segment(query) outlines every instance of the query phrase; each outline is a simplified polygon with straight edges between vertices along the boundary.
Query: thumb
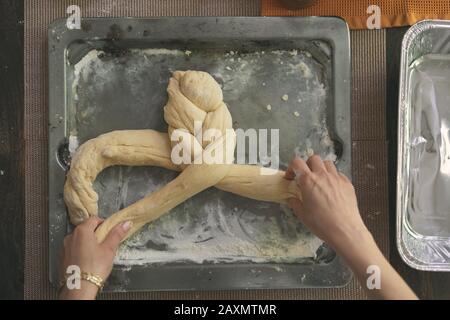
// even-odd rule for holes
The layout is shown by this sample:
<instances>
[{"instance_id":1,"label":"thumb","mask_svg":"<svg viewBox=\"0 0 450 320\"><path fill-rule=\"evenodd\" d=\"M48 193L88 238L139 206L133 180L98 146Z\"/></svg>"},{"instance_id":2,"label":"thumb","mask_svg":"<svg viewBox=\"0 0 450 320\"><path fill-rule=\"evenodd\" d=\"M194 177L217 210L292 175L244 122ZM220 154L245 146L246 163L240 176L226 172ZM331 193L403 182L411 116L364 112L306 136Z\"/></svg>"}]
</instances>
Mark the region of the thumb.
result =
<instances>
[{"instance_id":1,"label":"thumb","mask_svg":"<svg viewBox=\"0 0 450 320\"><path fill-rule=\"evenodd\" d=\"M112 229L110 231L106 237L102 244L103 245L115 252L118 248L120 244L120 242L124 239L128 232L132 227L133 224L132 221L124 221L126 222L119 223Z\"/></svg>"},{"instance_id":2,"label":"thumb","mask_svg":"<svg viewBox=\"0 0 450 320\"><path fill-rule=\"evenodd\" d=\"M295 198L290 198L288 201L288 203L290 207L294 212L297 217L302 221L303 221L304 213L303 204L299 199Z\"/></svg>"}]
</instances>

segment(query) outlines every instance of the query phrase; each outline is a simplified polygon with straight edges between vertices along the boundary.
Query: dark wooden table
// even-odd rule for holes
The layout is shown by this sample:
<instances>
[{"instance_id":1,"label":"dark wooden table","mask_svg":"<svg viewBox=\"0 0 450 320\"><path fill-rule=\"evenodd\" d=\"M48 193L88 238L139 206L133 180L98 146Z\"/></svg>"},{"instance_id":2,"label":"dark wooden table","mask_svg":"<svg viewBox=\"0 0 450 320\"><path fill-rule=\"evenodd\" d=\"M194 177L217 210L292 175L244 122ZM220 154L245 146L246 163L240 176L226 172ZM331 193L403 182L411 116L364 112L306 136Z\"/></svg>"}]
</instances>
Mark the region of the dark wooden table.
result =
<instances>
[{"instance_id":1,"label":"dark wooden table","mask_svg":"<svg viewBox=\"0 0 450 320\"><path fill-rule=\"evenodd\" d=\"M1 0L0 5L0 209L0 299L23 299L24 245L24 160L23 114L24 110L23 91L24 84L23 71L23 1L13 0ZM450 299L450 273L442 273L420 272L409 268L401 259L398 254L395 243L395 182L397 142L397 119L399 67L401 40L407 28L396 28L387 30L387 78L388 82L387 101L387 125L389 144L390 231L391 249L391 262L421 298L426 299Z\"/></svg>"},{"instance_id":2,"label":"dark wooden table","mask_svg":"<svg viewBox=\"0 0 450 320\"><path fill-rule=\"evenodd\" d=\"M23 1L9 0L1 0L0 5L0 298L23 299L24 233L24 160L23 115L24 110L23 89L24 82L23 71Z\"/></svg>"}]
</instances>

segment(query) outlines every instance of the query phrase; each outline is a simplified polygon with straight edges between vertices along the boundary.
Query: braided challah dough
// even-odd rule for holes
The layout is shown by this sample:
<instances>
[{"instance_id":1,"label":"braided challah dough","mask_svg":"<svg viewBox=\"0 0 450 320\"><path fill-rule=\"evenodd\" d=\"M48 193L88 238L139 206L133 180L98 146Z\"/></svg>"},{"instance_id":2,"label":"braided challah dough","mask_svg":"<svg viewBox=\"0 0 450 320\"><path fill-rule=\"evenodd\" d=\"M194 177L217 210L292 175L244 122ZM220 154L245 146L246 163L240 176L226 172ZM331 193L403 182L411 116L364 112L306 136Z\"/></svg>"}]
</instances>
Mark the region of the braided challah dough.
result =
<instances>
[{"instance_id":1,"label":"braided challah dough","mask_svg":"<svg viewBox=\"0 0 450 320\"><path fill-rule=\"evenodd\" d=\"M261 175L261 168L257 166L232 164L235 145L235 134L229 135L232 128L232 119L227 107L223 101L222 91L218 84L208 73L197 71L175 71L168 85L169 100L164 108L164 119L169 124L168 133L163 133L152 130L132 130L114 131L89 140L78 149L73 157L64 188L64 197L72 224L78 224L90 217L98 214L98 196L93 187L93 182L101 171L107 167L116 165L135 166L157 166L181 172L177 177L165 186L142 199L112 215L102 223L95 233L100 243L116 224L129 220L133 222L133 228L128 232L128 237L142 227L196 194L212 186L226 191L257 200L284 203L290 198L300 198L300 193L294 182L284 179L284 171L277 171L270 175ZM178 141L170 142L170 135L176 130L183 138L181 144L190 140L192 164L174 164L171 159L172 148L177 145ZM195 122L200 123L202 131L209 129L217 129L218 135L211 142L199 140L199 134L194 126ZM218 164L198 163L194 160L208 153L215 154L219 152L223 161Z\"/></svg>"}]
</instances>

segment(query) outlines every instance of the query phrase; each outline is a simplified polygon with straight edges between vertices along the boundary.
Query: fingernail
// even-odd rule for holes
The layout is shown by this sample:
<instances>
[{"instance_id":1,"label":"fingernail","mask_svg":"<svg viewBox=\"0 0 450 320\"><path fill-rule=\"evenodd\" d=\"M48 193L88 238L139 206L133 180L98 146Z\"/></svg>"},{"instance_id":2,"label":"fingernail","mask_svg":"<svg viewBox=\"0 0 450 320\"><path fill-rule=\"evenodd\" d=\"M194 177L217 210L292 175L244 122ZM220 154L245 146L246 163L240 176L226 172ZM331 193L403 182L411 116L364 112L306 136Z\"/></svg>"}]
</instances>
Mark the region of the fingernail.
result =
<instances>
[{"instance_id":1,"label":"fingernail","mask_svg":"<svg viewBox=\"0 0 450 320\"><path fill-rule=\"evenodd\" d=\"M131 228L133 224L132 221L125 221L122 225L122 229L125 231L129 231Z\"/></svg>"},{"instance_id":2,"label":"fingernail","mask_svg":"<svg viewBox=\"0 0 450 320\"><path fill-rule=\"evenodd\" d=\"M301 172L299 170L295 169L293 169L295 176L296 180L300 178L301 174Z\"/></svg>"}]
</instances>

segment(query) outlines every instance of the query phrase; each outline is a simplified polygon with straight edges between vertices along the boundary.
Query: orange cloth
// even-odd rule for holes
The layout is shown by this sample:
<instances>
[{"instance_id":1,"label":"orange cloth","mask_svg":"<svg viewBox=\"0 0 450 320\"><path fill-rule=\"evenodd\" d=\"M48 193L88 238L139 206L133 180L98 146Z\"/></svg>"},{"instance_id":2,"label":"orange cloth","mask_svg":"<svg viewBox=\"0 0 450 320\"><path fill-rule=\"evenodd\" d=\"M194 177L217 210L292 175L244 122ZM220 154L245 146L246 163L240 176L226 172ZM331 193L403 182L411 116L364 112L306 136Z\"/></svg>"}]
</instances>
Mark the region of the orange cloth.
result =
<instances>
[{"instance_id":1,"label":"orange cloth","mask_svg":"<svg viewBox=\"0 0 450 320\"><path fill-rule=\"evenodd\" d=\"M381 24L382 28L395 27L411 25L421 20L428 19L446 19L450 20L450 0L317 0L316 4L309 8L294 10L289 10L282 6L280 0L262 0L262 16L339 16L344 18L352 29L367 29L367 19L371 15L367 13L368 6L377 5L381 8Z\"/></svg>"}]
</instances>

